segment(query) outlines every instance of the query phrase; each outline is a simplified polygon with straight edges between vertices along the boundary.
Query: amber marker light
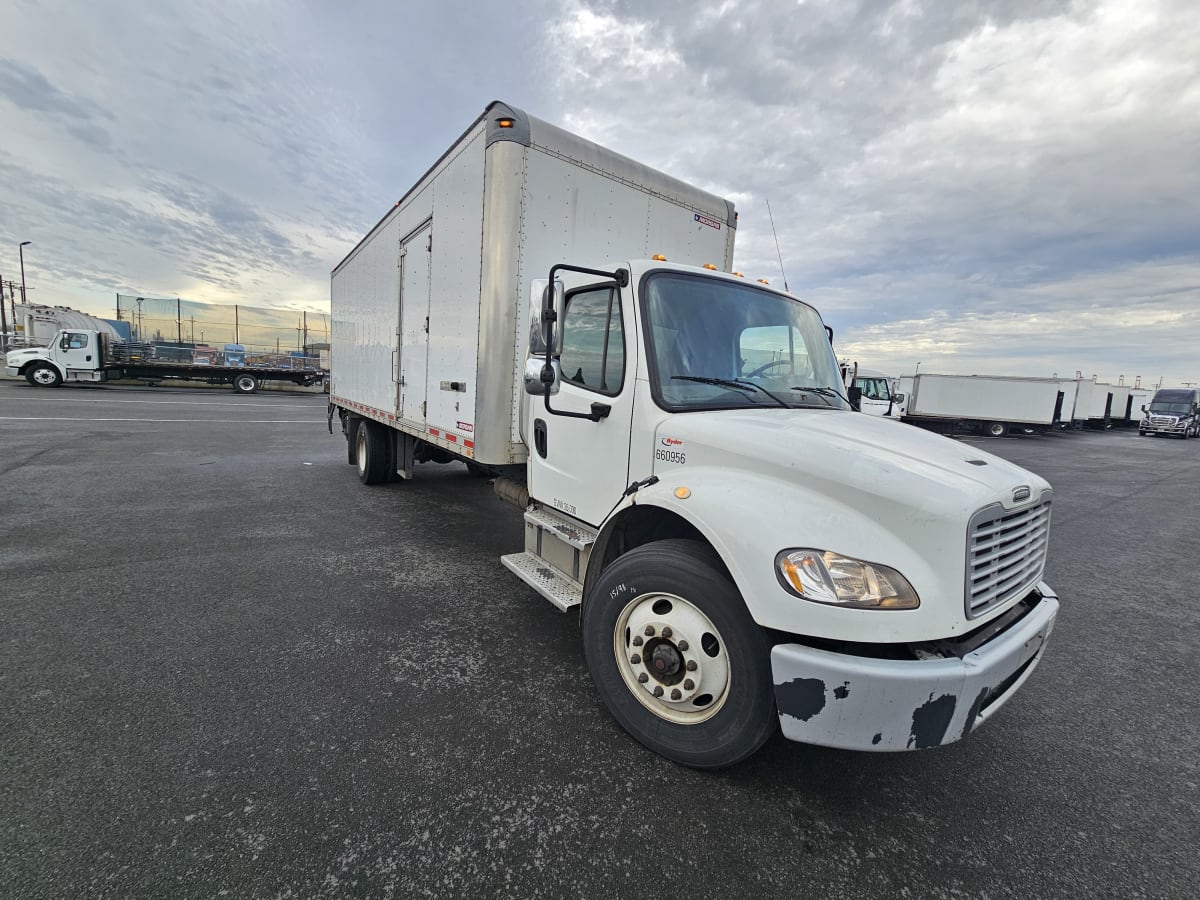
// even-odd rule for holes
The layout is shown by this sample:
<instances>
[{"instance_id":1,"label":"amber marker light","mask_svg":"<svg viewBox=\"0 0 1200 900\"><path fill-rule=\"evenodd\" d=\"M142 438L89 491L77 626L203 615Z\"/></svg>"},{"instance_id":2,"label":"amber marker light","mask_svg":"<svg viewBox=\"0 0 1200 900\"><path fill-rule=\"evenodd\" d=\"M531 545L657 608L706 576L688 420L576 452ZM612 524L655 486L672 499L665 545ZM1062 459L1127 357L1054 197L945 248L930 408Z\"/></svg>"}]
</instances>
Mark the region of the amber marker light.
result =
<instances>
[{"instance_id":1,"label":"amber marker light","mask_svg":"<svg viewBox=\"0 0 1200 900\"><path fill-rule=\"evenodd\" d=\"M678 499L685 500L691 496L691 492L689 488L681 486L674 489L674 494Z\"/></svg>"},{"instance_id":2,"label":"amber marker light","mask_svg":"<svg viewBox=\"0 0 1200 900\"><path fill-rule=\"evenodd\" d=\"M514 125L514 120L510 118L501 118L497 120L497 126L501 128L512 128Z\"/></svg>"},{"instance_id":3,"label":"amber marker light","mask_svg":"<svg viewBox=\"0 0 1200 900\"><path fill-rule=\"evenodd\" d=\"M732 274L737 277L741 278L745 277L743 273L734 271Z\"/></svg>"},{"instance_id":4,"label":"amber marker light","mask_svg":"<svg viewBox=\"0 0 1200 900\"><path fill-rule=\"evenodd\" d=\"M650 258L655 261L667 261L666 255L659 254L655 254Z\"/></svg>"},{"instance_id":5,"label":"amber marker light","mask_svg":"<svg viewBox=\"0 0 1200 900\"><path fill-rule=\"evenodd\" d=\"M710 263L704 263L703 268L707 270L716 271L717 267Z\"/></svg>"},{"instance_id":6,"label":"amber marker light","mask_svg":"<svg viewBox=\"0 0 1200 900\"><path fill-rule=\"evenodd\" d=\"M758 283L764 284L765 285L769 285L769 281L765 279L761 278L757 279Z\"/></svg>"}]
</instances>

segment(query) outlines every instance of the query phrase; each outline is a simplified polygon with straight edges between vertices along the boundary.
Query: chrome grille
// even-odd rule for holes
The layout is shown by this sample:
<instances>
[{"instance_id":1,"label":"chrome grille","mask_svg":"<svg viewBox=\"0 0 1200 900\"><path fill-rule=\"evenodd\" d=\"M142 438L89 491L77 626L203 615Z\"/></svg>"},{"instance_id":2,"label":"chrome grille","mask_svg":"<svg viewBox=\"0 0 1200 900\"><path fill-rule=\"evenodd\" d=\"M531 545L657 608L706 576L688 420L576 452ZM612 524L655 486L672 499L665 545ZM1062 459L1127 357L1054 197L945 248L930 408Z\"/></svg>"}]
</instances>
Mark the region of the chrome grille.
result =
<instances>
[{"instance_id":1,"label":"chrome grille","mask_svg":"<svg viewBox=\"0 0 1200 900\"><path fill-rule=\"evenodd\" d=\"M1150 416L1150 424L1156 425L1173 426L1177 424L1177 418L1172 416Z\"/></svg>"},{"instance_id":2,"label":"chrome grille","mask_svg":"<svg viewBox=\"0 0 1200 900\"><path fill-rule=\"evenodd\" d=\"M1014 510L1005 510L999 503L982 509L971 518L968 534L966 568L965 603L967 618L975 618L992 609L1024 595L1042 578L1048 543L1052 493L1047 491L1035 502Z\"/></svg>"}]
</instances>

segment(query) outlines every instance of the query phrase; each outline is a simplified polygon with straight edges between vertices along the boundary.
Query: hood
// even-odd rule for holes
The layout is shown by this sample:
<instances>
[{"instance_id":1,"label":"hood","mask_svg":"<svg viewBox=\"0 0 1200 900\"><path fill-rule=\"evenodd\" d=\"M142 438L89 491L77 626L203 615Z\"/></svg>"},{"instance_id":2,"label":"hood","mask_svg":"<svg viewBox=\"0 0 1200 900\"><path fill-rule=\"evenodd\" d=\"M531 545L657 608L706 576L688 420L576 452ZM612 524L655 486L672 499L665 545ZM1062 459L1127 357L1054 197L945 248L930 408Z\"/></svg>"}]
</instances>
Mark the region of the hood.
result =
<instances>
[{"instance_id":1,"label":"hood","mask_svg":"<svg viewBox=\"0 0 1200 900\"><path fill-rule=\"evenodd\" d=\"M6 360L6 365L15 367L26 362L31 360L45 358L46 354L46 348L23 348L21 349L11 350L7 353Z\"/></svg>"},{"instance_id":2,"label":"hood","mask_svg":"<svg viewBox=\"0 0 1200 900\"><path fill-rule=\"evenodd\" d=\"M823 482L827 493L852 504L857 499L886 497L917 510L942 513L949 509L972 510L997 501L1009 508L1026 504L1021 488L1029 488L1028 497L1035 498L1050 484L1031 472L969 444L952 440L916 427L844 410L777 410L765 409L673 415L659 426L656 443L665 448L673 446L686 452L688 465L752 466L777 477L809 484Z\"/></svg>"}]
</instances>

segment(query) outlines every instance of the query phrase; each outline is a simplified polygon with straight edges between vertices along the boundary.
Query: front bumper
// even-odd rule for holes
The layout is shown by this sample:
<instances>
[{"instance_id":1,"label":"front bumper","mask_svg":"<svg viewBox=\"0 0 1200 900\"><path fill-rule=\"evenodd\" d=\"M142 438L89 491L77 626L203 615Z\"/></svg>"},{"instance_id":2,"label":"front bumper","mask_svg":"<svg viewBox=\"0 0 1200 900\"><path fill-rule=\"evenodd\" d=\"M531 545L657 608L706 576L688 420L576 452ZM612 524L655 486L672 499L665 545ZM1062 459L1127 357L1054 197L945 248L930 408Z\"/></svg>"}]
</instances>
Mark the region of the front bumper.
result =
<instances>
[{"instance_id":1,"label":"front bumper","mask_svg":"<svg viewBox=\"0 0 1200 900\"><path fill-rule=\"evenodd\" d=\"M20 372L19 368L11 366L6 365L5 370L5 374L10 377L19 377Z\"/></svg>"},{"instance_id":2,"label":"front bumper","mask_svg":"<svg viewBox=\"0 0 1200 900\"><path fill-rule=\"evenodd\" d=\"M1189 426L1182 424L1176 425L1140 425L1139 430L1145 433L1177 435L1181 435L1186 433Z\"/></svg>"},{"instance_id":3,"label":"front bumper","mask_svg":"<svg viewBox=\"0 0 1200 900\"><path fill-rule=\"evenodd\" d=\"M1017 622L961 658L914 660L889 660L838 653L797 644L779 644L770 651L780 726L787 739L837 748L871 751L896 751L945 745L959 740L996 712L1023 684L1040 661L1060 608L1056 594L1043 582L1036 589L1041 598L1033 609Z\"/></svg>"}]
</instances>

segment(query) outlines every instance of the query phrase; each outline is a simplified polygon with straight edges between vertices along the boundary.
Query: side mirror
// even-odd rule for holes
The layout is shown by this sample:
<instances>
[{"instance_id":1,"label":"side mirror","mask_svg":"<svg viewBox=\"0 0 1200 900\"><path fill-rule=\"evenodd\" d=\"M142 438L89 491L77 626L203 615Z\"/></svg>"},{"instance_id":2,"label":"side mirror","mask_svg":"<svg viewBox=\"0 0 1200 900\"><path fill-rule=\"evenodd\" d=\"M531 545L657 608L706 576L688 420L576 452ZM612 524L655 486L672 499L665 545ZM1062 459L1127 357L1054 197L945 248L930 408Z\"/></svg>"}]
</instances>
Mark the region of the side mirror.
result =
<instances>
[{"instance_id":1,"label":"side mirror","mask_svg":"<svg viewBox=\"0 0 1200 900\"><path fill-rule=\"evenodd\" d=\"M892 395L891 400L893 403L900 404L904 403L905 399L905 394L901 393L896 393Z\"/></svg>"},{"instance_id":2,"label":"side mirror","mask_svg":"<svg viewBox=\"0 0 1200 900\"><path fill-rule=\"evenodd\" d=\"M549 279L533 279L531 283L531 302L529 355L545 357L546 351L546 323L543 314L548 310L555 313L555 321L550 324L553 345L551 356L558 356L561 352L562 341L559 323L563 307L564 287L562 280L555 279L553 292L550 292Z\"/></svg>"},{"instance_id":3,"label":"side mirror","mask_svg":"<svg viewBox=\"0 0 1200 900\"><path fill-rule=\"evenodd\" d=\"M853 385L852 387L848 388L847 397L853 410L860 411L862 394L862 388Z\"/></svg>"},{"instance_id":4,"label":"side mirror","mask_svg":"<svg viewBox=\"0 0 1200 900\"><path fill-rule=\"evenodd\" d=\"M525 393L532 396L543 396L545 391L545 386L542 380L542 373L545 366L544 356L531 356L526 360L523 378ZM557 394L560 388L561 376L560 366L558 360L552 360L551 365L553 376L553 380L551 384L551 394Z\"/></svg>"},{"instance_id":5,"label":"side mirror","mask_svg":"<svg viewBox=\"0 0 1200 900\"><path fill-rule=\"evenodd\" d=\"M1141 412L1145 413L1147 410L1147 409L1146 405L1142 405L1141 408Z\"/></svg>"}]
</instances>

